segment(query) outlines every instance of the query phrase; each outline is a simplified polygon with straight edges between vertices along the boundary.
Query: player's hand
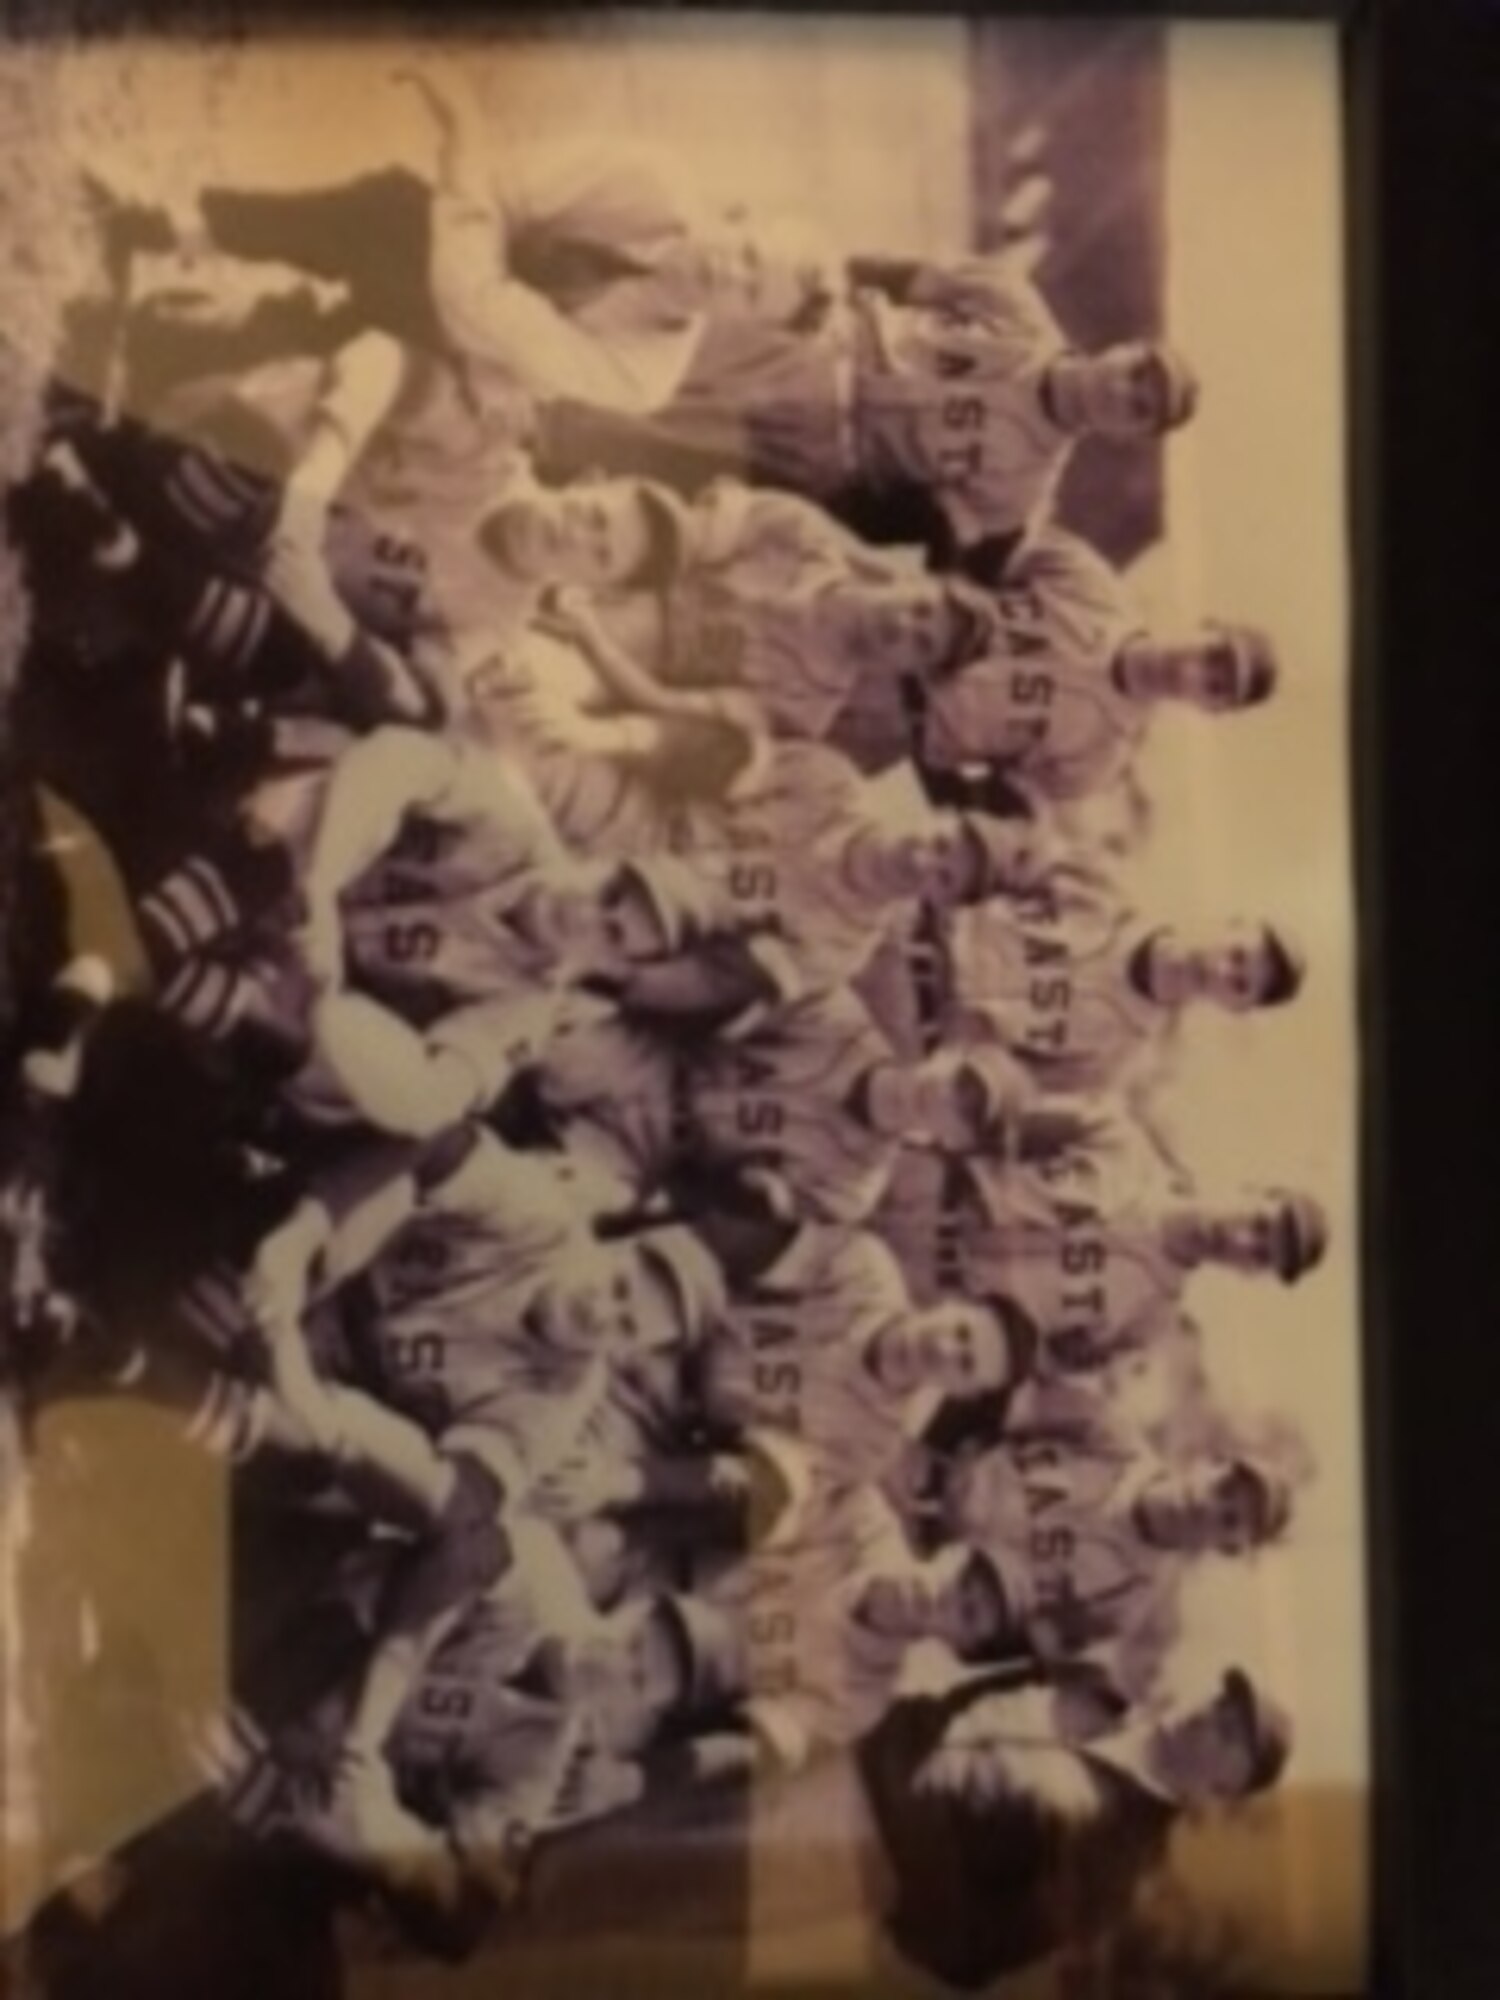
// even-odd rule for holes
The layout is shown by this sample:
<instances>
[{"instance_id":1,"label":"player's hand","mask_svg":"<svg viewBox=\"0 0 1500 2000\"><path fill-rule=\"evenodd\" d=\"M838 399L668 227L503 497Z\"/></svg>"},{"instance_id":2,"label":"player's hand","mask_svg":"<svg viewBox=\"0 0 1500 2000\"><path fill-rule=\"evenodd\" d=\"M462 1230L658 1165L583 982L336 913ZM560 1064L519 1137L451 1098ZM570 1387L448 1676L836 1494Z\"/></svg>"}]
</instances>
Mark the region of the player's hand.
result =
<instances>
[{"instance_id":1,"label":"player's hand","mask_svg":"<svg viewBox=\"0 0 1500 2000\"><path fill-rule=\"evenodd\" d=\"M280 607L304 630L328 660L337 659L347 651L356 634L354 619L339 596L323 554L327 523L327 506L318 498L290 493L269 540L263 566L264 585Z\"/></svg>"},{"instance_id":2,"label":"player's hand","mask_svg":"<svg viewBox=\"0 0 1500 2000\"><path fill-rule=\"evenodd\" d=\"M636 1804L645 1794L644 1774L638 1763L621 1758L586 1737L578 1743L565 1768L554 1808L554 1820L566 1824L582 1824Z\"/></svg>"},{"instance_id":3,"label":"player's hand","mask_svg":"<svg viewBox=\"0 0 1500 2000\"><path fill-rule=\"evenodd\" d=\"M398 1798L391 1769L384 1756L348 1742L340 1750L322 1804L304 1814L300 1827L303 1838L321 1853L348 1866L365 1867L385 1856L398 1857L428 1845L431 1833L412 1818Z\"/></svg>"},{"instance_id":4,"label":"player's hand","mask_svg":"<svg viewBox=\"0 0 1500 2000\"><path fill-rule=\"evenodd\" d=\"M581 584L552 584L543 592L539 605L539 615L544 622L561 636L586 643L598 629L590 593Z\"/></svg>"},{"instance_id":5,"label":"player's hand","mask_svg":"<svg viewBox=\"0 0 1500 2000\"><path fill-rule=\"evenodd\" d=\"M313 1263L322 1241L312 1216L299 1209L260 1243L244 1279L243 1296L246 1307L256 1325L273 1338L292 1330L300 1335L301 1317L306 1307Z\"/></svg>"},{"instance_id":6,"label":"player's hand","mask_svg":"<svg viewBox=\"0 0 1500 2000\"><path fill-rule=\"evenodd\" d=\"M299 965L313 987L321 994L338 991L343 985L345 969L342 929L336 906L320 899L309 905L304 920L292 937Z\"/></svg>"}]
</instances>

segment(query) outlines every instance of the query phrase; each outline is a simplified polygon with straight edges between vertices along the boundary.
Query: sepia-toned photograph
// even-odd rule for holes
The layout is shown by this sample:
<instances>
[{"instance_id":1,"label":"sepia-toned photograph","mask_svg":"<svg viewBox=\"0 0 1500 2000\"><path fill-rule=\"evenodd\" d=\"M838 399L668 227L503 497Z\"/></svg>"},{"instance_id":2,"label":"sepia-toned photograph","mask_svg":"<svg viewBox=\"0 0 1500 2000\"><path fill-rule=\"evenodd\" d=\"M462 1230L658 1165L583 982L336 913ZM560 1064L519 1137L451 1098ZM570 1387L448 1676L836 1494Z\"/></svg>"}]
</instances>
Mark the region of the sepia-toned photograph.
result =
<instances>
[{"instance_id":1,"label":"sepia-toned photograph","mask_svg":"<svg viewBox=\"0 0 1500 2000\"><path fill-rule=\"evenodd\" d=\"M1 47L0 382L4 1140L0 1161L0 1979L25 2000L395 2000L769 1993L1140 2000L1354 1994L1365 1977L1370 1766L1365 1585L1339 52L1333 26L651 13L240 25L206 7L199 34L52 29Z\"/></svg>"}]
</instances>

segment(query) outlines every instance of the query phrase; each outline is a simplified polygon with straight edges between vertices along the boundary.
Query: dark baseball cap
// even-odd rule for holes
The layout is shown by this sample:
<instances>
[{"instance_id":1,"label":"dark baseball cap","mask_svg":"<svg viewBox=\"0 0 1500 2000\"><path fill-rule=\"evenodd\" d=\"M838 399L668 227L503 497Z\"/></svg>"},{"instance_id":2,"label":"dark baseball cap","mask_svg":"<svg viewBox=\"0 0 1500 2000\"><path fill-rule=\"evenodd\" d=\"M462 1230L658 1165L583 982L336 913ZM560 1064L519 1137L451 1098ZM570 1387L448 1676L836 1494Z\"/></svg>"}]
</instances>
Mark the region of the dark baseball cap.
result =
<instances>
[{"instance_id":1,"label":"dark baseball cap","mask_svg":"<svg viewBox=\"0 0 1500 2000\"><path fill-rule=\"evenodd\" d=\"M1236 1668L1225 1673L1220 1697L1232 1705L1238 1716L1251 1752L1250 1776L1245 1789L1246 1795L1269 1789L1280 1777L1289 1759L1292 1741L1292 1725L1286 1712L1261 1692L1243 1670Z\"/></svg>"}]
</instances>

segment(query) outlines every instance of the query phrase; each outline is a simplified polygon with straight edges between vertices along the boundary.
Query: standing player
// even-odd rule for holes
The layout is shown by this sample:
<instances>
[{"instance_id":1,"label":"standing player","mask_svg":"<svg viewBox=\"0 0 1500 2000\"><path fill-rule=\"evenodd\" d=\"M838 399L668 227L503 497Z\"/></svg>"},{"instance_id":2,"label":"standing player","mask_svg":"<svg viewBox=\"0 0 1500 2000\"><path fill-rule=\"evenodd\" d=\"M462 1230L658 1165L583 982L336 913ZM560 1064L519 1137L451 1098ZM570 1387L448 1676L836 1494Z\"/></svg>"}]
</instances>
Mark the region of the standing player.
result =
<instances>
[{"instance_id":1,"label":"standing player","mask_svg":"<svg viewBox=\"0 0 1500 2000\"><path fill-rule=\"evenodd\" d=\"M693 485L724 472L813 497L853 526L882 540L928 540L940 556L962 552L993 575L1022 536L1050 512L1063 470L1079 437L1098 434L1120 441L1157 437L1189 421L1199 400L1197 379L1184 357L1162 342L1136 340L1086 354L1071 347L1036 289L996 259L969 257L949 263L856 259L847 266L848 302L816 336L734 327L706 345L675 402L645 423L579 413L563 436L561 464L659 465L675 481ZM916 494L930 502L913 512Z\"/></svg>"},{"instance_id":2,"label":"standing player","mask_svg":"<svg viewBox=\"0 0 1500 2000\"><path fill-rule=\"evenodd\" d=\"M1277 659L1266 634L1247 626L1214 623L1176 636L1145 631L1115 572L1078 537L1050 528L1021 550L994 591L955 596L967 614L969 635L960 653L925 658L915 645L900 672L862 676L830 739L865 770L881 770L910 756L939 803L982 802L986 786L1000 783L1034 805L1078 801L1108 788L1128 772L1155 716L1170 703L1214 717L1239 712L1269 700L1277 685Z\"/></svg>"},{"instance_id":3,"label":"standing player","mask_svg":"<svg viewBox=\"0 0 1500 2000\"><path fill-rule=\"evenodd\" d=\"M1111 1687L1131 1701L1142 1700L1156 1685L1178 1629L1181 1591L1194 1561L1212 1553L1231 1559L1277 1542L1287 1531L1293 1507L1291 1484L1277 1468L1257 1458L1196 1458L1174 1466L1154 1455L1091 1391L1039 1382L1013 1399L1003 1436L986 1450L953 1461L912 1528L917 1546L954 1539L986 1549L1000 1570L1010 1603L1038 1663L1051 1672L1085 1656L1108 1668Z\"/></svg>"},{"instance_id":4,"label":"standing player","mask_svg":"<svg viewBox=\"0 0 1500 2000\"><path fill-rule=\"evenodd\" d=\"M755 1534L793 1540L839 1494L886 1477L936 1403L961 1404L1014 1389L1029 1371L1030 1346L984 1303L948 1301L925 1313L911 1307L896 1263L881 1243L866 1232L805 1223L766 1232L769 1259L754 1277L739 1275L722 1309L708 1319L690 1347L620 1363L572 1477L552 1482L551 1494L575 1520L601 1506L626 1521L625 1539L649 1566L654 1556L652 1524L663 1508L689 1505L710 1522L728 1514L743 1536L744 1514L725 1509L727 1466L740 1464L735 1496L750 1500Z\"/></svg>"},{"instance_id":5,"label":"standing player","mask_svg":"<svg viewBox=\"0 0 1500 2000\"><path fill-rule=\"evenodd\" d=\"M1042 1194L1043 1177L1034 1175L1025 1207L1007 1198L1003 1178L987 1186L980 1175L957 1176L924 1203L902 1186L877 1213L878 1224L899 1258L912 1296L922 1302L944 1295L999 1295L1012 1302L1045 1340L1052 1360L1071 1366L1093 1366L1118 1351L1148 1345L1154 1328L1173 1323L1192 1275L1213 1267L1294 1284L1320 1265L1327 1245L1327 1220L1319 1204L1306 1195L1279 1189L1259 1190L1241 1205L1176 1198L1116 1207L1084 1176L1063 1175Z\"/></svg>"},{"instance_id":6,"label":"standing player","mask_svg":"<svg viewBox=\"0 0 1500 2000\"><path fill-rule=\"evenodd\" d=\"M993 1153L1027 1145L1028 1093L1014 1066L985 1052L943 1052L918 1065L899 1063L852 994L838 991L774 1010L747 1033L694 1046L608 1020L555 1039L536 1067L537 1096L561 1127L569 1150L600 1159L644 1199L662 1192L694 1209L749 1205L779 1216L857 1224L872 1212L904 1146L958 1153Z\"/></svg>"},{"instance_id":7,"label":"standing player","mask_svg":"<svg viewBox=\"0 0 1500 2000\"><path fill-rule=\"evenodd\" d=\"M1284 1006L1298 996L1306 973L1302 951L1284 927L1237 920L1195 931L1176 928L1131 909L1107 884L1063 867L1022 898L954 912L920 911L902 935L888 939L856 984L867 1007L901 1046L933 1046L946 1037L999 1042L1024 1063L1043 1089L1097 1093L1130 1082L1146 1089L1169 1052L1187 1009L1200 1004L1239 1014Z\"/></svg>"}]
</instances>

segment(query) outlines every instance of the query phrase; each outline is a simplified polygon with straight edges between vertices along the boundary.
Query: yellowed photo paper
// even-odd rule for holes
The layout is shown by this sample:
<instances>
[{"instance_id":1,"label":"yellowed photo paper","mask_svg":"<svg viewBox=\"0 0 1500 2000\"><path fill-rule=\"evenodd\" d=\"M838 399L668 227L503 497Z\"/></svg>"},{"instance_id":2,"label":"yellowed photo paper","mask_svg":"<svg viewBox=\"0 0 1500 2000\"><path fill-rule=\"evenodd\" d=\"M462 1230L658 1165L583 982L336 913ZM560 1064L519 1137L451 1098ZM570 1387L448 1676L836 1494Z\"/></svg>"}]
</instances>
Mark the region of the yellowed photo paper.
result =
<instances>
[{"instance_id":1,"label":"yellowed photo paper","mask_svg":"<svg viewBox=\"0 0 1500 2000\"><path fill-rule=\"evenodd\" d=\"M314 7L282 27L204 15L201 34L51 29L6 45L3 388L7 1096L0 1187L1 1885L8 1989L41 2000L172 2000L986 1992L1002 1999L1353 1993L1363 1985L1369 1795L1362 1491L1340 96L1332 27L693 13L321 21Z\"/></svg>"}]
</instances>

